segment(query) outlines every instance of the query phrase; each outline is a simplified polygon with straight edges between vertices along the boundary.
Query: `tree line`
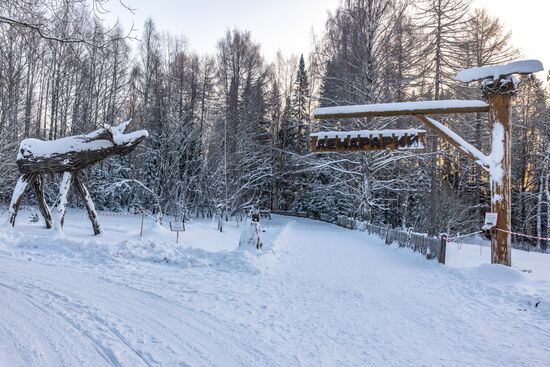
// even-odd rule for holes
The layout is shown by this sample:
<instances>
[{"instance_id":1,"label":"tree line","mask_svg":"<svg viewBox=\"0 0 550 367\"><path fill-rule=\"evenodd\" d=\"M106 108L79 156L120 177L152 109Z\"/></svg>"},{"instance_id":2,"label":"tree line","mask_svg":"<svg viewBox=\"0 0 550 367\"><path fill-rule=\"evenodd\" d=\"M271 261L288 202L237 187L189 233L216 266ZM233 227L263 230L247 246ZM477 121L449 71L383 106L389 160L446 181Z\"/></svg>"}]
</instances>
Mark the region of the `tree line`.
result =
<instances>
[{"instance_id":1,"label":"tree line","mask_svg":"<svg viewBox=\"0 0 550 367\"><path fill-rule=\"evenodd\" d=\"M138 41L131 41L119 26L110 28L90 10L85 0L36 2L46 7L25 8L29 2L0 0L0 19L0 201L8 203L17 175L15 160L19 141L27 136L49 140L91 131L99 127L131 119L133 128L146 128L151 135L142 147L129 156L112 159L90 169L86 177L99 209L132 210L139 208L170 214L191 213L232 215L251 205L266 209L307 211L327 215L345 215L433 234L477 231L489 206L488 177L479 167L430 133L425 151L311 154L308 133L332 129L419 128L417 120L405 117L315 121L311 118L314 107L441 99L481 99L477 85L462 85L453 79L459 69L502 63L522 57L520 51L510 44L511 33L487 10L473 8L467 0L344 0L328 15L324 31L312 39L313 46L300 57L264 59L260 46L249 31L231 29L220 37L215 52L202 56L193 51L185 37L158 31L153 19L147 20ZM513 228L518 232L550 236L549 143L549 100L542 82L534 76L523 77L514 105L513 172ZM489 150L486 114L435 116L482 150ZM56 200L55 185L46 185L49 204ZM545 248L545 242L535 241L527 244Z\"/></svg>"}]
</instances>

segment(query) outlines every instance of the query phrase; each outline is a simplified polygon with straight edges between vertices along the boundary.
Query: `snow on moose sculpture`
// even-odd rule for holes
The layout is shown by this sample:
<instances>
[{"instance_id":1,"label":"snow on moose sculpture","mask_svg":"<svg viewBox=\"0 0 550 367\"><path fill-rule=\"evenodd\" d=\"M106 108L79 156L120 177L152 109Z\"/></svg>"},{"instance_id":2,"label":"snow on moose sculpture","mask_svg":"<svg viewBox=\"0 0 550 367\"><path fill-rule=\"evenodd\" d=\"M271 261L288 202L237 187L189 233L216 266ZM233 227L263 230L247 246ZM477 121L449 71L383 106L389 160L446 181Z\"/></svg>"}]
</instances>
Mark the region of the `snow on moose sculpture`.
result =
<instances>
[{"instance_id":1,"label":"snow on moose sculpture","mask_svg":"<svg viewBox=\"0 0 550 367\"><path fill-rule=\"evenodd\" d=\"M92 223L94 235L100 234L101 230L94 204L85 185L84 176L81 171L89 166L113 155L125 155L134 150L149 134L145 129L126 134L124 132L130 121L126 121L115 127L109 125L85 135L71 136L51 141L45 141L31 138L23 140L20 145L17 157L17 164L21 175L14 189L10 206L10 224L14 226L18 210L25 192L30 184L33 188L40 211L45 220L46 228L62 229L66 207L68 190L73 182L86 207L89 218ZM44 197L43 182L43 174L59 173L63 174L59 191L59 195L53 210L53 218Z\"/></svg>"}]
</instances>

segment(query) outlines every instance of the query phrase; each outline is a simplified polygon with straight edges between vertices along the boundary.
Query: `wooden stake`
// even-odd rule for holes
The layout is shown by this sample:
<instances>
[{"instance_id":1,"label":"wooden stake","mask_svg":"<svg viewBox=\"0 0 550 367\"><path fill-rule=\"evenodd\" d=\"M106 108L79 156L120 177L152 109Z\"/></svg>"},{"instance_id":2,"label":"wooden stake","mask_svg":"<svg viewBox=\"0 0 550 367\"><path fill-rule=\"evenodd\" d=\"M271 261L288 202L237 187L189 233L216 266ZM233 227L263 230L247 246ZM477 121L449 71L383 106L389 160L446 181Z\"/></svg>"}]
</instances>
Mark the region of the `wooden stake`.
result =
<instances>
[{"instance_id":1,"label":"wooden stake","mask_svg":"<svg viewBox=\"0 0 550 367\"><path fill-rule=\"evenodd\" d=\"M141 225L140 234L140 238L142 238L143 234L144 217L144 209L141 209Z\"/></svg>"}]
</instances>

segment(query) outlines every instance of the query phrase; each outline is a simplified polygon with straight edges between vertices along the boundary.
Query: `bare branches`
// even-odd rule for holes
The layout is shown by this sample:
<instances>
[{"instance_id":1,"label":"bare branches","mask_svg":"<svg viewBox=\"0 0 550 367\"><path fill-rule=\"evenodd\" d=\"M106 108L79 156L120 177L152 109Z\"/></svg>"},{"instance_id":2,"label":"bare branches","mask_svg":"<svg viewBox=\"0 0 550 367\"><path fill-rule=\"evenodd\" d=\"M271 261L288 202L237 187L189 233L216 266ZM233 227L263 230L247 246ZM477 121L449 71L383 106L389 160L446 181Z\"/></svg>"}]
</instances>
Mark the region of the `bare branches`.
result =
<instances>
[{"instance_id":1,"label":"bare branches","mask_svg":"<svg viewBox=\"0 0 550 367\"><path fill-rule=\"evenodd\" d=\"M110 13L106 5L110 0L40 0L36 2L28 2L21 0L0 0L0 24L5 24L17 31L30 32L47 41L66 44L82 44L88 47L104 49L111 43L130 38L133 31L133 25L126 35L120 35L118 20L109 28L103 29L104 20L101 16ZM122 6L129 11L133 10L122 2Z\"/></svg>"}]
</instances>

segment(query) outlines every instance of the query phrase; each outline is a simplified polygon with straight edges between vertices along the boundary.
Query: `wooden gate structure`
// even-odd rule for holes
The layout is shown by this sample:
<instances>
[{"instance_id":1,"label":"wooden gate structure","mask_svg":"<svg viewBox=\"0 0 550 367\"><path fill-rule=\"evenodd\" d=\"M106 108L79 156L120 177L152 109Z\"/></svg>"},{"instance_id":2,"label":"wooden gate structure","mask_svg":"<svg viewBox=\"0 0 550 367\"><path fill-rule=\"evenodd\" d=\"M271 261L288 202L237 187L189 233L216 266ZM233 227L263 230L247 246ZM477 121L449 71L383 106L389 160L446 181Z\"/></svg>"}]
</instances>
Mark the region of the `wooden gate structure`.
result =
<instances>
[{"instance_id":1,"label":"wooden gate structure","mask_svg":"<svg viewBox=\"0 0 550 367\"><path fill-rule=\"evenodd\" d=\"M148 136L148 131L142 130L124 134L125 129L131 121L127 121L115 127L107 126L85 135L71 136L51 141L45 141L37 139L24 139L20 145L17 158L17 164L21 175L14 189L10 206L10 223L14 227L17 214L23 197L30 184L33 187L39 209L44 219L47 228L53 228L61 231L63 225L68 192L72 182L74 183L79 194L83 200L95 235L100 234L101 230L97 217L97 212L85 184L83 170L91 165L111 156L128 154L132 151ZM44 197L43 178L44 174L55 174L56 172L62 174L58 197L53 210L53 217Z\"/></svg>"},{"instance_id":2,"label":"wooden gate structure","mask_svg":"<svg viewBox=\"0 0 550 367\"><path fill-rule=\"evenodd\" d=\"M463 83L479 82L485 101L438 100L432 101L378 104L317 108L313 115L317 119L330 119L411 115L416 117L424 125L479 165L489 173L491 189L491 212L498 214L497 222L491 243L491 262L511 266L511 144L512 122L512 100L517 90L519 81L514 74L529 74L544 70L542 64L539 60L524 60L501 65L473 68L460 71L455 78ZM420 141L423 137L422 131L404 131L397 130L380 132L374 131L358 131L342 132L330 131L311 134L311 147L313 152L350 151L361 151L412 148L408 143L410 136L418 136ZM480 113L487 112L491 143L491 151L487 156L439 121L426 116L432 114L441 115L455 113ZM407 136L406 140L400 143L403 136ZM372 143L378 134L378 142Z\"/></svg>"}]
</instances>

